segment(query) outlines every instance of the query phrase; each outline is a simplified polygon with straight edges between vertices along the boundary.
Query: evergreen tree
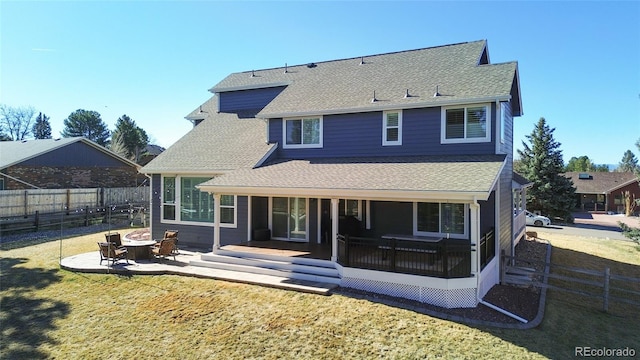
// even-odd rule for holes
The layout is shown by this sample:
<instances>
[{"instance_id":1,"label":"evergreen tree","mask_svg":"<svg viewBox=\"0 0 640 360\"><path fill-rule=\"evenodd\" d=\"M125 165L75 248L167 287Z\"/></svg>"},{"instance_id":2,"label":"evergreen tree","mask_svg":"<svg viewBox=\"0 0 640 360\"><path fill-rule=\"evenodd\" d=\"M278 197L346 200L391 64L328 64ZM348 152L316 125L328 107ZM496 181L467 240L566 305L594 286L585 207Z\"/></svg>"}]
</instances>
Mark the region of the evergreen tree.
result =
<instances>
[{"instance_id":1,"label":"evergreen tree","mask_svg":"<svg viewBox=\"0 0 640 360\"><path fill-rule=\"evenodd\" d=\"M636 173L640 172L640 167L638 164L638 160L631 150L627 150L624 154L623 157L616 170L618 172L631 172Z\"/></svg>"},{"instance_id":2,"label":"evergreen tree","mask_svg":"<svg viewBox=\"0 0 640 360\"><path fill-rule=\"evenodd\" d=\"M148 136L144 130L136 125L135 121L133 120L125 114L118 119L116 123L116 128L112 135L112 139L111 150L126 158L136 162L138 162L146 147L149 141Z\"/></svg>"},{"instance_id":3,"label":"evergreen tree","mask_svg":"<svg viewBox=\"0 0 640 360\"><path fill-rule=\"evenodd\" d=\"M526 136L532 146L523 141L523 150L518 150L523 170L522 174L534 184L527 193L527 208L531 210L538 210L551 218L558 217L570 223L574 222L571 213L575 206L575 187L570 179L562 175L564 166L560 144L554 140L553 135L555 129L551 129L544 118L540 118L532 133Z\"/></svg>"},{"instance_id":4,"label":"evergreen tree","mask_svg":"<svg viewBox=\"0 0 640 360\"><path fill-rule=\"evenodd\" d=\"M107 146L108 145L110 133L107 127L102 120L98 112L80 109L70 114L68 118L64 120L65 127L61 134L64 137L75 137L82 136L103 146Z\"/></svg>"},{"instance_id":5,"label":"evergreen tree","mask_svg":"<svg viewBox=\"0 0 640 360\"><path fill-rule=\"evenodd\" d=\"M49 119L46 115L40 112L36 119L32 129L32 132L35 139L52 139L51 132L51 128L50 124Z\"/></svg>"}]
</instances>

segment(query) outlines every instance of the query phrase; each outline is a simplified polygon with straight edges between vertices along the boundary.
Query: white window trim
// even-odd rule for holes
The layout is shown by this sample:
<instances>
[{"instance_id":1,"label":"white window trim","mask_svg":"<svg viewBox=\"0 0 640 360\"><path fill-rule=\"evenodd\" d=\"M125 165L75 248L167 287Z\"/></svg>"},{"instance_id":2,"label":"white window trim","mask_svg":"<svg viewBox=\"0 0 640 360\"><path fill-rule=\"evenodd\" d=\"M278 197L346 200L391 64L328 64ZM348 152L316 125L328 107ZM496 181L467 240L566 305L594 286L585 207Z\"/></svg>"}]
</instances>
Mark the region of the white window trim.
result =
<instances>
[{"instance_id":1,"label":"white window trim","mask_svg":"<svg viewBox=\"0 0 640 360\"><path fill-rule=\"evenodd\" d=\"M382 119L382 146L395 146L402 145L402 110L396 110L392 111L384 111ZM387 115L390 113L398 113L398 141L391 141L387 140L387 129L395 127L387 127Z\"/></svg>"},{"instance_id":2,"label":"white window trim","mask_svg":"<svg viewBox=\"0 0 640 360\"><path fill-rule=\"evenodd\" d=\"M323 148L323 116L319 115L320 116L310 116L290 118L284 118L282 121L282 143L283 149L290 149L313 148ZM287 144L287 121L300 120L304 123L304 121L309 119L319 119L319 144ZM303 143L305 141L302 139Z\"/></svg>"},{"instance_id":3,"label":"white window trim","mask_svg":"<svg viewBox=\"0 0 640 360\"><path fill-rule=\"evenodd\" d=\"M430 232L418 231L417 226L418 226L417 211L418 202L413 202L413 230L414 236L424 236L447 237L455 239L469 239L469 204L464 203L464 233L462 234L447 233L435 232ZM436 203L440 204L439 209L441 213L441 205L446 203L436 201L422 201L428 203ZM441 215L439 212L439 218L441 220Z\"/></svg>"},{"instance_id":4,"label":"white window trim","mask_svg":"<svg viewBox=\"0 0 640 360\"><path fill-rule=\"evenodd\" d=\"M348 204L347 201L350 200L357 201L358 207L358 215L356 218L361 221L362 221L362 200L358 199L354 199L348 198L350 199L344 198L346 199L338 199L340 200L344 200L344 207L343 209L346 215L346 213L348 208Z\"/></svg>"},{"instance_id":5,"label":"white window trim","mask_svg":"<svg viewBox=\"0 0 640 360\"><path fill-rule=\"evenodd\" d=\"M305 217L305 239L286 237L288 238L272 236L272 240L295 242L299 242L301 243L310 241L309 220L310 222L309 216ZM270 196L268 199L268 226L273 234L273 201L274 197ZM308 215L310 207L310 198L306 197L286 196L274 196L277 198L287 198L288 203L288 207L290 207L289 199L296 198L305 199L305 213ZM289 230L290 223L288 223L288 227L287 232L291 231ZM287 214L290 216L290 213Z\"/></svg>"},{"instance_id":6,"label":"white window trim","mask_svg":"<svg viewBox=\"0 0 640 360\"><path fill-rule=\"evenodd\" d=\"M215 227L214 221L210 223L208 222L184 221L181 220L181 213L180 209L181 203L181 178L186 177L186 178L195 177L204 177L201 175L161 175L161 180L160 213L160 223L167 224L193 225L200 226ZM164 213L163 209L165 205L164 200L164 187L165 177L171 177L175 178L175 202L172 204L166 204L175 206L175 220L168 219L164 219ZM237 199L237 195L234 195L234 223L221 223L220 228L237 228L237 210L238 206ZM229 194L220 194L223 195L231 195ZM231 206L223 206L229 208Z\"/></svg>"},{"instance_id":7,"label":"white window trim","mask_svg":"<svg viewBox=\"0 0 640 360\"><path fill-rule=\"evenodd\" d=\"M483 143L491 141L491 125L492 121L491 112L491 105L486 103L482 104L470 104L459 106L449 106L441 108L441 144L472 143ZM485 132L485 137L479 138L466 138L467 118L467 109L471 107L481 107L479 106L485 107L486 111L487 122ZM464 115L465 119L463 129L464 127L465 138L449 139L446 138L446 111L453 109L460 109L464 109Z\"/></svg>"}]
</instances>

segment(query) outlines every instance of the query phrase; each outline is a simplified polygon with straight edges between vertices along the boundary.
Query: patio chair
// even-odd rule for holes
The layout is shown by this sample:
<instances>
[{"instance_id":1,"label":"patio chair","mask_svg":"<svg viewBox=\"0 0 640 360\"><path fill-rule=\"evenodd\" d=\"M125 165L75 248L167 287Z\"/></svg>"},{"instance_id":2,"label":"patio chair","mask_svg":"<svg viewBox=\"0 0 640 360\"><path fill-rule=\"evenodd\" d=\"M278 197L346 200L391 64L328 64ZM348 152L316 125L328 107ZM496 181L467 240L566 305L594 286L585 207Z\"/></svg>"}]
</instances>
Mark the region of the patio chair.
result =
<instances>
[{"instance_id":1,"label":"patio chair","mask_svg":"<svg viewBox=\"0 0 640 360\"><path fill-rule=\"evenodd\" d=\"M173 256L176 261L175 255L176 257L175 248L175 238L166 238L168 239L163 239L158 243L150 249L152 253L155 257L161 257L165 258L168 256Z\"/></svg>"},{"instance_id":2,"label":"patio chair","mask_svg":"<svg viewBox=\"0 0 640 360\"><path fill-rule=\"evenodd\" d=\"M174 247L172 251L174 256L175 255L179 254L177 245L178 239L178 230L166 230L164 234L163 239L155 240L156 242L156 247L159 246L161 241L167 239L172 239L174 240L173 245L174 243Z\"/></svg>"},{"instance_id":3,"label":"patio chair","mask_svg":"<svg viewBox=\"0 0 640 360\"><path fill-rule=\"evenodd\" d=\"M128 253L127 249L123 247L117 248L113 242L97 242L100 250L99 252L101 257L100 264L105 260L112 260L112 265L114 265L117 260L121 259L125 259L128 265Z\"/></svg>"},{"instance_id":4,"label":"patio chair","mask_svg":"<svg viewBox=\"0 0 640 360\"><path fill-rule=\"evenodd\" d=\"M109 233L105 234L105 240L106 242L110 242L114 244L116 248L121 249L125 249L125 248L122 244L121 238L120 234L116 232L117 233Z\"/></svg>"}]
</instances>

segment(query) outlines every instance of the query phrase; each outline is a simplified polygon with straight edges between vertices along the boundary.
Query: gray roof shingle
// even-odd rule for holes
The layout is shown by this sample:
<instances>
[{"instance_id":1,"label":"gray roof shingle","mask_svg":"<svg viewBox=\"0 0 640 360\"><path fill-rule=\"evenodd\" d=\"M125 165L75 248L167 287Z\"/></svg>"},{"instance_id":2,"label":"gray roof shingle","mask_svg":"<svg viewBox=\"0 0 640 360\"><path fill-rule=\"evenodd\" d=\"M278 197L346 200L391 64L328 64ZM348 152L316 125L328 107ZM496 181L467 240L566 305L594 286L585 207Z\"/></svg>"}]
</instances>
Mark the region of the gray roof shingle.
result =
<instances>
[{"instance_id":1,"label":"gray roof shingle","mask_svg":"<svg viewBox=\"0 0 640 360\"><path fill-rule=\"evenodd\" d=\"M488 196L502 169L505 157L501 155L484 155L480 156L428 156L365 158L342 158L299 160L283 160L252 169L240 169L216 177L200 185L208 191L224 192L225 188L244 188L247 193L264 191L269 192L275 189L293 189L298 196L320 190L329 190L336 194L343 192L364 191L378 193L387 191L400 192L422 192L430 194L439 193L445 194L456 193L463 193Z\"/></svg>"},{"instance_id":2,"label":"gray roof shingle","mask_svg":"<svg viewBox=\"0 0 640 360\"><path fill-rule=\"evenodd\" d=\"M48 139L36 139L20 141L0 141L0 170L36 157L59 148L61 148L76 142L81 142L117 159L130 166L139 166L133 162L90 140L83 137L68 137L70 138Z\"/></svg>"},{"instance_id":3,"label":"gray roof shingle","mask_svg":"<svg viewBox=\"0 0 640 360\"><path fill-rule=\"evenodd\" d=\"M572 180L578 194L602 194L609 193L619 188L633 183L638 181L638 177L634 173L628 172L567 172L564 175ZM585 174L589 175L589 179L580 179L580 174Z\"/></svg>"},{"instance_id":4,"label":"gray roof shingle","mask_svg":"<svg viewBox=\"0 0 640 360\"><path fill-rule=\"evenodd\" d=\"M192 112L187 118L198 119L205 119L197 126L144 167L140 171L147 174L155 173L210 174L225 172L243 167L254 167L275 144L266 144L266 126L265 121L253 118L239 118L236 114L217 113L217 100L215 95L204 104Z\"/></svg>"},{"instance_id":5,"label":"gray roof shingle","mask_svg":"<svg viewBox=\"0 0 640 360\"><path fill-rule=\"evenodd\" d=\"M360 66L361 58L319 62L312 68L302 65L282 68L235 73L228 76L210 90L220 92L263 87L287 85L286 89L259 113L258 117L273 118L297 115L313 115L365 111L376 109L405 108L420 106L433 106L498 98L508 99L512 94L512 86L517 77L517 62L478 65L479 60L486 48L486 41L472 42L363 57L365 63ZM515 109L520 109L519 94L514 94L518 103ZM378 101L372 104L374 90ZM434 97L437 88L442 96ZM404 97L408 90L410 97Z\"/></svg>"}]
</instances>

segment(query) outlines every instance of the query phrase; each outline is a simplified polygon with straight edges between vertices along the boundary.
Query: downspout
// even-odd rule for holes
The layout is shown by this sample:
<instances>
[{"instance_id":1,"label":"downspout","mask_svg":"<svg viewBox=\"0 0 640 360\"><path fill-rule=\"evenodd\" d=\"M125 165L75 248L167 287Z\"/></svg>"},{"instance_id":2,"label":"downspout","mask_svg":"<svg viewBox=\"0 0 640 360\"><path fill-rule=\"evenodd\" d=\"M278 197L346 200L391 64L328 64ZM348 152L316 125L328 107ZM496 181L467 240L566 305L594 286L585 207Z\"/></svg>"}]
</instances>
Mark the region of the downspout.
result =
<instances>
[{"instance_id":1,"label":"downspout","mask_svg":"<svg viewBox=\"0 0 640 360\"><path fill-rule=\"evenodd\" d=\"M498 307L494 305L480 299L479 298L479 303L480 303L490 308L510 317L519 321L523 323L528 323L528 320L527 320L516 315L508 311Z\"/></svg>"},{"instance_id":2,"label":"downspout","mask_svg":"<svg viewBox=\"0 0 640 360\"><path fill-rule=\"evenodd\" d=\"M505 315L506 315L523 323L528 323L528 320L522 318L508 311L498 307L483 300L479 297L480 291L480 280L481 270L480 272L481 265L479 259L477 259L476 263L477 269L476 267L477 274L476 279L477 283L476 288L476 295L478 303L486 306ZM479 238L480 240L479 222L480 220L479 215L479 210L480 206L478 202L476 197L474 197L472 207L477 213L477 224L473 224L477 227L475 232L477 236L476 239L477 242L476 247L476 257L479 257L480 249Z\"/></svg>"}]
</instances>

